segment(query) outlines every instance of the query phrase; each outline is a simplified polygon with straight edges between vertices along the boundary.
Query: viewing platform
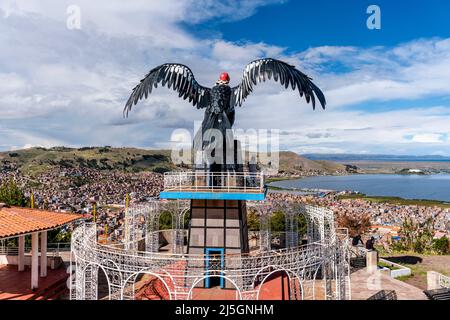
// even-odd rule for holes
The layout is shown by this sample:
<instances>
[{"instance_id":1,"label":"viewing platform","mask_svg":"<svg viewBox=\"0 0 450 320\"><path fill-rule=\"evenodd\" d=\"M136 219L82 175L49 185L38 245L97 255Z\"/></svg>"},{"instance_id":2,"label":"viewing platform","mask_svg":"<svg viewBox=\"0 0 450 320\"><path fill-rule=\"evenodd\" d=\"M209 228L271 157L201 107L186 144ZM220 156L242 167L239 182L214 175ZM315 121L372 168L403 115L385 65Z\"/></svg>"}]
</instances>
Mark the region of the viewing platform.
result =
<instances>
[{"instance_id":1,"label":"viewing platform","mask_svg":"<svg viewBox=\"0 0 450 320\"><path fill-rule=\"evenodd\" d=\"M164 175L164 189L160 194L160 199L195 199L218 200L239 200L260 201L265 199L266 191L264 180L264 174L261 172L218 172L196 171L183 172L166 172Z\"/></svg>"}]
</instances>

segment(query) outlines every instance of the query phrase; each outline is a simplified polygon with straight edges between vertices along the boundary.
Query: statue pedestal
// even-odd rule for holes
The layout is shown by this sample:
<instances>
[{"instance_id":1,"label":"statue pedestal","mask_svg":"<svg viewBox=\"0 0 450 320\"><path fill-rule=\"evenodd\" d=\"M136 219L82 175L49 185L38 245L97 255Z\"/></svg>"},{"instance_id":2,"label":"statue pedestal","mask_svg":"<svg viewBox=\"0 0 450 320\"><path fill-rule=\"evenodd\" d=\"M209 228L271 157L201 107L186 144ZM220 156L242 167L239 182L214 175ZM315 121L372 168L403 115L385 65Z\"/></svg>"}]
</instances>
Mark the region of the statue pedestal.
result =
<instances>
[{"instance_id":1,"label":"statue pedestal","mask_svg":"<svg viewBox=\"0 0 450 320\"><path fill-rule=\"evenodd\" d=\"M211 274L216 274L226 268L224 254L240 254L249 252L247 220L246 217L246 202L242 200L191 200L191 217L189 230L188 253L206 255L206 261L205 271ZM217 285L214 281L221 281L220 286L225 289L228 285L220 278L209 278L199 283L199 286L206 287Z\"/></svg>"},{"instance_id":2,"label":"statue pedestal","mask_svg":"<svg viewBox=\"0 0 450 320\"><path fill-rule=\"evenodd\" d=\"M191 200L191 219L189 231L189 238L188 253L193 254L205 254L207 248L222 248L225 254L248 253L249 249L246 215L246 202L241 200Z\"/></svg>"}]
</instances>

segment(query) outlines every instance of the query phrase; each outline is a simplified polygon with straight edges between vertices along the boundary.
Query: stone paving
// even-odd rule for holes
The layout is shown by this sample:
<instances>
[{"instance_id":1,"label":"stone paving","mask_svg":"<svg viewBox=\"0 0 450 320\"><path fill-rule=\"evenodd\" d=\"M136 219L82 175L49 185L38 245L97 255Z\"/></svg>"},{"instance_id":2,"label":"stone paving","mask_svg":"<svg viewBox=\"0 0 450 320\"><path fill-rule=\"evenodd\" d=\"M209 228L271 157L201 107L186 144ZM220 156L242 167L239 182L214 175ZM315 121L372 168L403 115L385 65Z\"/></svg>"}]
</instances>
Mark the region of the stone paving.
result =
<instances>
[{"instance_id":1,"label":"stone paving","mask_svg":"<svg viewBox=\"0 0 450 320\"><path fill-rule=\"evenodd\" d=\"M47 277L39 277L39 288L33 292L30 288L31 284L31 269L28 267L22 272L17 271L17 266L9 265L0 265L0 300L27 300L36 296L42 291L49 287L53 284L68 276L64 267L52 270L48 267L47 273Z\"/></svg>"},{"instance_id":2,"label":"stone paving","mask_svg":"<svg viewBox=\"0 0 450 320\"><path fill-rule=\"evenodd\" d=\"M398 300L427 300L426 296L421 289L418 288L399 280L397 280L379 271L372 273L367 272L366 269L361 269L351 274L351 296L352 300L365 300L376 293L381 290L395 290L397 295Z\"/></svg>"}]
</instances>

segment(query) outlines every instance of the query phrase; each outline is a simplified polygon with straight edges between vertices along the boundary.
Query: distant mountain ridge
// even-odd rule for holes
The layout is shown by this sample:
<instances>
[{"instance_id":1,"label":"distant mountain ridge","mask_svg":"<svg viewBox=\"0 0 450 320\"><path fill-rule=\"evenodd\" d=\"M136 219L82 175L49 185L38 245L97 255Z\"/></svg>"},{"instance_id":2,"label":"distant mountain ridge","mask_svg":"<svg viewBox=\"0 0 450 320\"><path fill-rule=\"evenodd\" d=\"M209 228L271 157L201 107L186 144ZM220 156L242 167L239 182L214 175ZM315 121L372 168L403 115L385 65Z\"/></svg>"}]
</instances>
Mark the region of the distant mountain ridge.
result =
<instances>
[{"instance_id":1,"label":"distant mountain ridge","mask_svg":"<svg viewBox=\"0 0 450 320\"><path fill-rule=\"evenodd\" d=\"M35 175L49 170L57 166L68 168L76 168L83 167L98 170L118 170L130 172L151 171L161 173L167 171L180 169L171 162L171 150L152 150L133 148L115 148L107 146L105 147L88 147L76 148L60 147L46 148L38 147L20 150L0 152L0 171L5 171L18 170L26 174ZM307 159L293 152L285 151L279 152L279 174L286 175L338 174L346 172L346 166L334 162L318 160L318 161ZM189 166L183 166L186 170Z\"/></svg>"},{"instance_id":2,"label":"distant mountain ridge","mask_svg":"<svg viewBox=\"0 0 450 320\"><path fill-rule=\"evenodd\" d=\"M450 162L450 156L430 155L415 156L413 155L394 155L372 154L303 154L302 156L312 160L323 160L340 162L351 161L373 161L400 162L402 161L407 162L411 161L414 162Z\"/></svg>"}]
</instances>

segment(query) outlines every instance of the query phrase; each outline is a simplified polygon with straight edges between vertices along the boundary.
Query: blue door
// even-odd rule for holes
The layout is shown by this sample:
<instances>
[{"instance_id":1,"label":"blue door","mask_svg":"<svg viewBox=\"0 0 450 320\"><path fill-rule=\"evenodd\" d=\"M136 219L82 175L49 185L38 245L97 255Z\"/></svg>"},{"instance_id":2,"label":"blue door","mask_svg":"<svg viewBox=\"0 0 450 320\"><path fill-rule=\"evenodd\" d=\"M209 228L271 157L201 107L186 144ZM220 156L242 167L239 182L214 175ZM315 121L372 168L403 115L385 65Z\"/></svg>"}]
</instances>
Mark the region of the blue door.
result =
<instances>
[{"instance_id":1,"label":"blue door","mask_svg":"<svg viewBox=\"0 0 450 320\"><path fill-rule=\"evenodd\" d=\"M215 271L224 269L224 248L205 248L206 258L206 276L210 275L210 269ZM205 280L205 287L208 288L214 287L216 279L220 279L220 287L224 289L225 282L223 277L207 277ZM212 275L217 275L217 272L211 272ZM219 275L224 275L221 271Z\"/></svg>"}]
</instances>

